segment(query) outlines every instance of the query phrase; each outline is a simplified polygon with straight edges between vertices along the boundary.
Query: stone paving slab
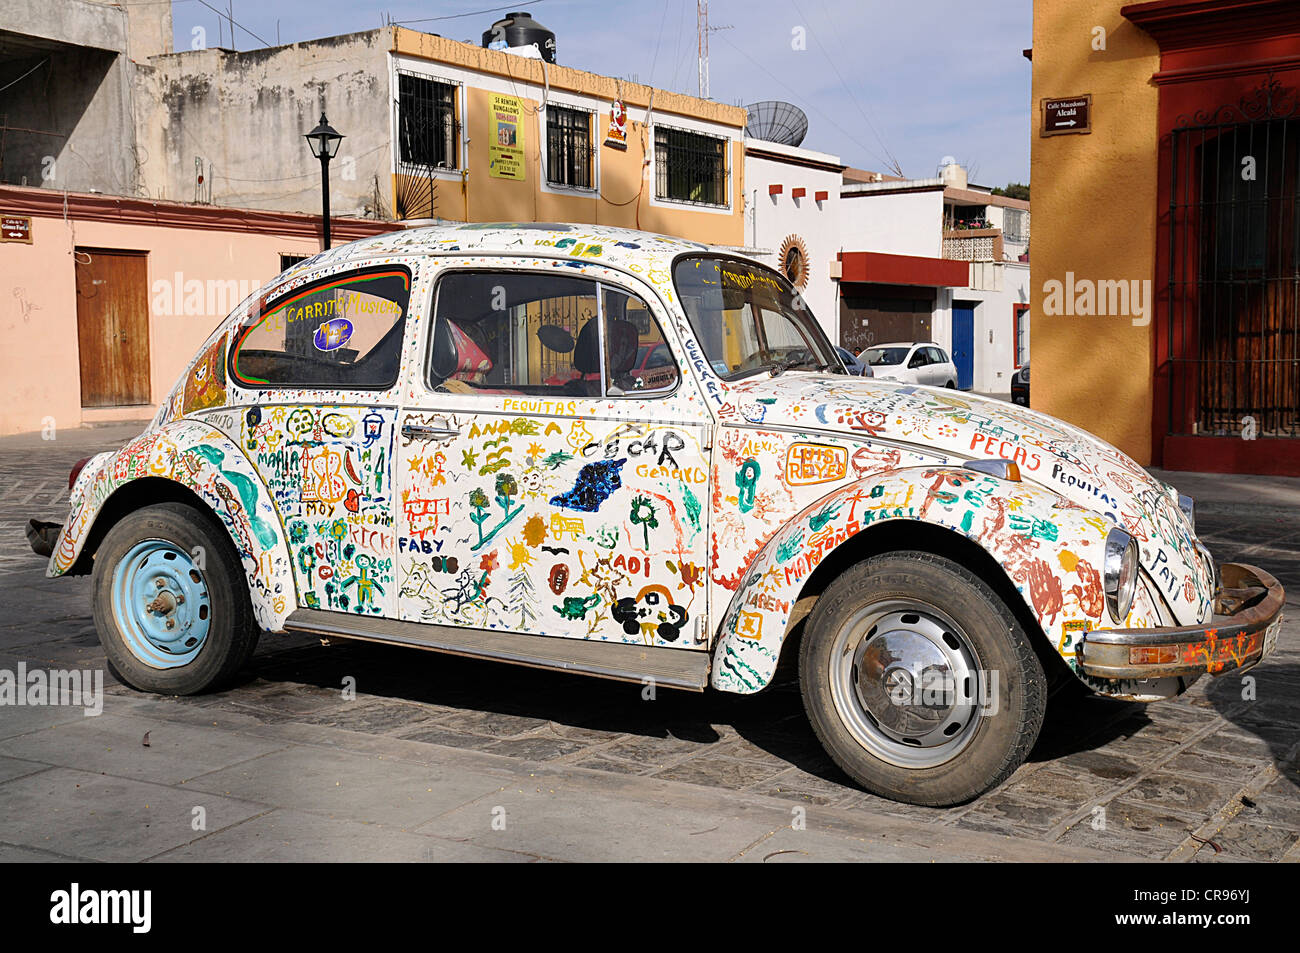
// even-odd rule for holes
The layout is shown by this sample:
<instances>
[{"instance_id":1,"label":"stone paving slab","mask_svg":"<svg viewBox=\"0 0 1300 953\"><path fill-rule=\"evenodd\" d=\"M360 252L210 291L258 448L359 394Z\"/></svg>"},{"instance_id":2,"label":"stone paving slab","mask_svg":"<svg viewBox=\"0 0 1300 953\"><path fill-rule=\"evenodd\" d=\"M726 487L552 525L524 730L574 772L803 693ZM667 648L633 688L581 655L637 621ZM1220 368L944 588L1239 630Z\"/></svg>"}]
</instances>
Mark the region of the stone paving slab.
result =
<instances>
[{"instance_id":1,"label":"stone paving slab","mask_svg":"<svg viewBox=\"0 0 1300 953\"><path fill-rule=\"evenodd\" d=\"M121 862L141 861L194 839L192 824L196 806L204 809L208 831L240 822L265 810L264 806L228 797L221 797L179 787L149 783L108 775L58 767L5 782L0 788L0 840L11 845L51 851L72 859Z\"/></svg>"},{"instance_id":2,"label":"stone paving slab","mask_svg":"<svg viewBox=\"0 0 1300 953\"><path fill-rule=\"evenodd\" d=\"M533 862L539 858L516 850L482 846L370 824L279 808L153 857L152 862L229 862L248 863L271 862L351 862L380 860L390 862Z\"/></svg>"},{"instance_id":3,"label":"stone paving slab","mask_svg":"<svg viewBox=\"0 0 1300 953\"><path fill-rule=\"evenodd\" d=\"M193 778L270 753L277 749L276 743L223 731L206 730L172 722L126 715L106 714L45 728L0 741L0 755L163 784L181 784Z\"/></svg>"}]
</instances>

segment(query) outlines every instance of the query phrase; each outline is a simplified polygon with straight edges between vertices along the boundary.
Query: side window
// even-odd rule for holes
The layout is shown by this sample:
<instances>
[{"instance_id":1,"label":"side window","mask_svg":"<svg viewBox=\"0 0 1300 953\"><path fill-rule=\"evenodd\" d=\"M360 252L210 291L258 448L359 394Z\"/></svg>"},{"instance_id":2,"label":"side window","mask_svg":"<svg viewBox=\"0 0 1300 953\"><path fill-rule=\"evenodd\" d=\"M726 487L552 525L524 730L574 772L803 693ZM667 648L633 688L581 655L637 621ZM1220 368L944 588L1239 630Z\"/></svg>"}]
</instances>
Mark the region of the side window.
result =
<instances>
[{"instance_id":1,"label":"side window","mask_svg":"<svg viewBox=\"0 0 1300 953\"><path fill-rule=\"evenodd\" d=\"M664 345L663 334L643 301L625 292L587 279L541 272L456 272L445 275L438 284L428 383L432 389L454 393L481 392L597 397L672 387L677 381L676 366L649 368L642 363L649 350Z\"/></svg>"},{"instance_id":2,"label":"side window","mask_svg":"<svg viewBox=\"0 0 1300 953\"><path fill-rule=\"evenodd\" d=\"M605 323L606 376L609 394L658 391L674 388L678 380L678 370L659 326L645 302L638 297L607 285L602 285L602 313Z\"/></svg>"},{"instance_id":3,"label":"side window","mask_svg":"<svg viewBox=\"0 0 1300 953\"><path fill-rule=\"evenodd\" d=\"M256 305L235 338L229 357L230 378L242 387L258 389L275 388L384 389L396 383L412 280L405 268L387 267L332 276Z\"/></svg>"},{"instance_id":4,"label":"side window","mask_svg":"<svg viewBox=\"0 0 1300 953\"><path fill-rule=\"evenodd\" d=\"M932 347L927 349L929 353L929 363L934 364L939 364L948 363L948 355L941 349Z\"/></svg>"},{"instance_id":5,"label":"side window","mask_svg":"<svg viewBox=\"0 0 1300 953\"><path fill-rule=\"evenodd\" d=\"M917 348L914 352L908 363L908 368L918 368L924 366L928 363L925 348Z\"/></svg>"}]
</instances>

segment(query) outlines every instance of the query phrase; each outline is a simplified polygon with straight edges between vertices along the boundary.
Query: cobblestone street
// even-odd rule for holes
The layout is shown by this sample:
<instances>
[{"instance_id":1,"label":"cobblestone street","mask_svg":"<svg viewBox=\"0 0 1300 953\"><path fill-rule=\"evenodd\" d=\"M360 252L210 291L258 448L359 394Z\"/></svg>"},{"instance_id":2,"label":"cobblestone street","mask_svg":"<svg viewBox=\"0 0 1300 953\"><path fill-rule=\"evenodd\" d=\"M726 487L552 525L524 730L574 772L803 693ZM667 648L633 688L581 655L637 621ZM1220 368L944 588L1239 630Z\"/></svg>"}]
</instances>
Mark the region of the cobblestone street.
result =
<instances>
[{"instance_id":1,"label":"cobblestone street","mask_svg":"<svg viewBox=\"0 0 1300 953\"><path fill-rule=\"evenodd\" d=\"M780 859L871 858L887 848L904 860L967 857L1095 859L1108 853L1157 861L1300 861L1300 479L1161 474L1198 501L1198 530L1218 561L1251 561L1275 574L1288 590L1288 612L1274 656L1246 675L1205 678L1178 700L1150 706L1071 696L1054 698L1042 737L1027 763L1003 786L958 809L930 810L885 801L857 790L821 753L790 676L755 698L660 691L654 701L641 700L641 687L395 648L266 636L238 686L219 694L189 698L141 696L104 675L108 696L98 719L67 708L0 708L0 859L396 858L409 856L585 859L687 856L695 845L712 859L783 854ZM26 518L64 519L67 473L75 459L122 443L136 427L60 432L53 442L30 436L0 439L0 667L105 669L91 617L88 578L48 580L22 536ZM519 820L507 836L489 830L486 806L500 804ZM207 804L207 829L196 833L188 823L192 804ZM791 806L805 806L808 830L791 829ZM348 677L356 679L356 700L340 697ZM711 813L721 794L735 814Z\"/></svg>"}]
</instances>

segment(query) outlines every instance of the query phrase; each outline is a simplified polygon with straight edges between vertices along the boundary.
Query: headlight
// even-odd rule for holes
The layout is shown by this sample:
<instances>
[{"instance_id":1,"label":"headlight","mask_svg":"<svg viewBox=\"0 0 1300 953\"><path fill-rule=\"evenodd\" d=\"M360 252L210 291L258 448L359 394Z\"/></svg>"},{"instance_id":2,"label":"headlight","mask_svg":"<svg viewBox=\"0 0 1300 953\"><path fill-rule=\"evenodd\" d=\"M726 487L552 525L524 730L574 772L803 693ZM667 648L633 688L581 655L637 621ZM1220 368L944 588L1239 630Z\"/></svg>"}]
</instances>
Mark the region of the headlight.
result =
<instances>
[{"instance_id":1,"label":"headlight","mask_svg":"<svg viewBox=\"0 0 1300 953\"><path fill-rule=\"evenodd\" d=\"M1108 533L1105 544L1103 586L1110 615L1115 623L1120 623L1126 618L1135 594L1139 561L1137 541L1123 529L1114 526Z\"/></svg>"},{"instance_id":2,"label":"headlight","mask_svg":"<svg viewBox=\"0 0 1300 953\"><path fill-rule=\"evenodd\" d=\"M1195 512L1194 501L1190 496L1183 494L1179 494L1178 499L1178 506L1187 518L1191 530L1195 533Z\"/></svg>"}]
</instances>

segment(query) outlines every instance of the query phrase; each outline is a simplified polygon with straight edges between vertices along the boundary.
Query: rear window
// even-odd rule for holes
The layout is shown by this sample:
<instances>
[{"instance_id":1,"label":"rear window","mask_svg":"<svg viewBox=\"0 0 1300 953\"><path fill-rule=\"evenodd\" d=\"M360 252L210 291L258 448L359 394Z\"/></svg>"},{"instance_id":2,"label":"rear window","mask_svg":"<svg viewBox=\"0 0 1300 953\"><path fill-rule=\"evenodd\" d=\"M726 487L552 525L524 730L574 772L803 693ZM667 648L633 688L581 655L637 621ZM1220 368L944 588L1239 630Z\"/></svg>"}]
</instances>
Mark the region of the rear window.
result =
<instances>
[{"instance_id":1,"label":"rear window","mask_svg":"<svg viewBox=\"0 0 1300 953\"><path fill-rule=\"evenodd\" d=\"M870 348L862 355L862 359L868 364L874 366L882 366L902 364L906 359L910 349L906 347L889 347L887 348Z\"/></svg>"},{"instance_id":2,"label":"rear window","mask_svg":"<svg viewBox=\"0 0 1300 953\"><path fill-rule=\"evenodd\" d=\"M387 389L397 381L405 320L409 304L411 276L405 268L387 267L341 274L304 286L255 306L235 338L229 357L230 379L241 386L256 389L274 388Z\"/></svg>"}]
</instances>

